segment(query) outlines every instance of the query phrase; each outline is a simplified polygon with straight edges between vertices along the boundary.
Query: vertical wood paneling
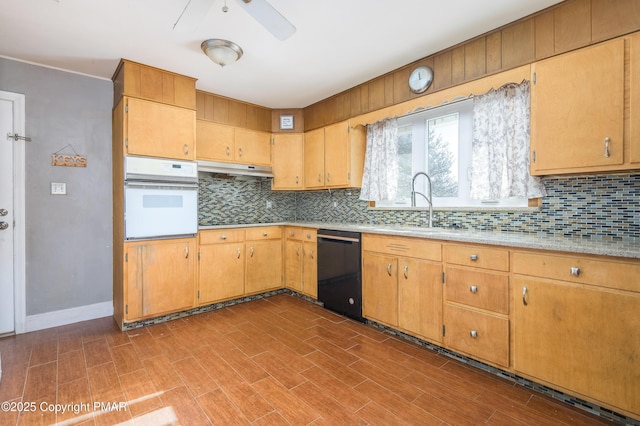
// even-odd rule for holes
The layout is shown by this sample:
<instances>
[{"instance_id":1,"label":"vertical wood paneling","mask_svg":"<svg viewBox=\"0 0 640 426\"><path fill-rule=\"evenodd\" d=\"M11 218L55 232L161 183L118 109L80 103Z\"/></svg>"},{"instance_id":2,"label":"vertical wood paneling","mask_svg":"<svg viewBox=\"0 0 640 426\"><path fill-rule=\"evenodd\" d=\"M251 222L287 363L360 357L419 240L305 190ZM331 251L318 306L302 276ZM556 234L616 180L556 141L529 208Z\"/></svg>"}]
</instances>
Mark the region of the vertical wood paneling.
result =
<instances>
[{"instance_id":1,"label":"vertical wood paneling","mask_svg":"<svg viewBox=\"0 0 640 426\"><path fill-rule=\"evenodd\" d=\"M393 73L394 81L393 80L394 90L394 103L399 103L407 100L411 98L412 94L408 86L408 79L412 70L417 66L417 64L412 66L403 68Z\"/></svg>"},{"instance_id":2,"label":"vertical wood paneling","mask_svg":"<svg viewBox=\"0 0 640 426\"><path fill-rule=\"evenodd\" d=\"M349 91L350 97L350 116L355 116L359 115L363 113L361 97L361 87L357 86Z\"/></svg>"},{"instance_id":3,"label":"vertical wood paneling","mask_svg":"<svg viewBox=\"0 0 640 426\"><path fill-rule=\"evenodd\" d=\"M552 10L535 17L534 20L535 42L535 59L538 60L552 56L555 52L554 31L554 12Z\"/></svg>"},{"instance_id":4,"label":"vertical wood paneling","mask_svg":"<svg viewBox=\"0 0 640 426\"><path fill-rule=\"evenodd\" d=\"M206 119L205 116L205 102L206 96L203 92L197 91L195 97L196 95L196 118L199 119Z\"/></svg>"},{"instance_id":5,"label":"vertical wood paneling","mask_svg":"<svg viewBox=\"0 0 640 426\"><path fill-rule=\"evenodd\" d=\"M381 108L385 106L385 77L380 77L368 83L369 89L369 100L368 104L369 106L368 110L375 110Z\"/></svg>"},{"instance_id":6,"label":"vertical wood paneling","mask_svg":"<svg viewBox=\"0 0 640 426\"><path fill-rule=\"evenodd\" d=\"M394 101L394 78L393 73L385 75L384 86L385 91L384 98L384 102L385 106L393 105Z\"/></svg>"},{"instance_id":7,"label":"vertical wood paneling","mask_svg":"<svg viewBox=\"0 0 640 426\"><path fill-rule=\"evenodd\" d=\"M162 102L163 100L162 90L163 86L163 73L157 69L149 67L140 67L140 96L152 100Z\"/></svg>"},{"instance_id":8,"label":"vertical wood paneling","mask_svg":"<svg viewBox=\"0 0 640 426\"><path fill-rule=\"evenodd\" d=\"M506 28L502 30L502 61L503 67L507 69L535 61L535 28L533 19L528 19Z\"/></svg>"},{"instance_id":9,"label":"vertical wood paneling","mask_svg":"<svg viewBox=\"0 0 640 426\"><path fill-rule=\"evenodd\" d=\"M236 102L230 101L229 104L229 124L240 127L247 127L247 105Z\"/></svg>"},{"instance_id":10,"label":"vertical wood paneling","mask_svg":"<svg viewBox=\"0 0 640 426\"><path fill-rule=\"evenodd\" d=\"M229 117L229 100L227 99L215 96L212 96L213 103L212 108L213 113L212 116L212 120L218 122L223 123L230 124Z\"/></svg>"},{"instance_id":11,"label":"vertical wood paneling","mask_svg":"<svg viewBox=\"0 0 640 426\"><path fill-rule=\"evenodd\" d=\"M502 67L502 32L497 32L492 34L491 34L486 37L486 70L488 74L500 71Z\"/></svg>"},{"instance_id":12,"label":"vertical wood paneling","mask_svg":"<svg viewBox=\"0 0 640 426\"><path fill-rule=\"evenodd\" d=\"M485 37L481 37L464 45L464 80L471 80L480 77L486 73L486 41Z\"/></svg>"},{"instance_id":13,"label":"vertical wood paneling","mask_svg":"<svg viewBox=\"0 0 640 426\"><path fill-rule=\"evenodd\" d=\"M258 107L254 105L247 105L246 108L246 118L245 127L249 128L250 129L258 129Z\"/></svg>"},{"instance_id":14,"label":"vertical wood paneling","mask_svg":"<svg viewBox=\"0 0 640 426\"><path fill-rule=\"evenodd\" d=\"M175 75L174 77L175 99L174 97L176 105L181 105L191 109L196 108L196 103L195 82L192 78L184 77L179 75Z\"/></svg>"},{"instance_id":15,"label":"vertical wood paneling","mask_svg":"<svg viewBox=\"0 0 640 426\"><path fill-rule=\"evenodd\" d=\"M166 73L162 73L162 101L166 103L175 104L175 77L172 75Z\"/></svg>"},{"instance_id":16,"label":"vertical wood paneling","mask_svg":"<svg viewBox=\"0 0 640 426\"><path fill-rule=\"evenodd\" d=\"M590 0L574 0L566 3L554 10L554 24L555 46L554 50L556 54L561 53L587 45L591 42L591 4Z\"/></svg>"},{"instance_id":17,"label":"vertical wood paneling","mask_svg":"<svg viewBox=\"0 0 640 426\"><path fill-rule=\"evenodd\" d=\"M465 49L464 45L463 45L456 48L451 51L451 83L454 85L459 84L464 82L465 78Z\"/></svg>"},{"instance_id":18,"label":"vertical wood paneling","mask_svg":"<svg viewBox=\"0 0 640 426\"><path fill-rule=\"evenodd\" d=\"M591 0L592 12L592 42L601 41L618 36L618 35L640 30L640 1L636 0Z\"/></svg>"},{"instance_id":19,"label":"vertical wood paneling","mask_svg":"<svg viewBox=\"0 0 640 426\"><path fill-rule=\"evenodd\" d=\"M448 87L452 85L452 58L451 51L447 51L434 56L434 80L433 84L434 90L439 90Z\"/></svg>"}]
</instances>

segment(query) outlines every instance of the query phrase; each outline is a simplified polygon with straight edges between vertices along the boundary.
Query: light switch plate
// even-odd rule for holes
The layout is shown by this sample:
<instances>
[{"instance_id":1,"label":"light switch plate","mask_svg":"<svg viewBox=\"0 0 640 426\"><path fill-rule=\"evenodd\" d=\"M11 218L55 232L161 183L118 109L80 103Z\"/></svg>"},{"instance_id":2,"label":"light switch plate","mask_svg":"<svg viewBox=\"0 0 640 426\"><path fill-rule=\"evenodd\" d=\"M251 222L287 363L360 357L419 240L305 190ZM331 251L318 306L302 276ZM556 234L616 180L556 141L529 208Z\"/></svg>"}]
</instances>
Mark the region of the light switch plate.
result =
<instances>
[{"instance_id":1,"label":"light switch plate","mask_svg":"<svg viewBox=\"0 0 640 426\"><path fill-rule=\"evenodd\" d=\"M51 194L54 195L65 195L67 194L66 187L66 183L52 182L51 183Z\"/></svg>"}]
</instances>

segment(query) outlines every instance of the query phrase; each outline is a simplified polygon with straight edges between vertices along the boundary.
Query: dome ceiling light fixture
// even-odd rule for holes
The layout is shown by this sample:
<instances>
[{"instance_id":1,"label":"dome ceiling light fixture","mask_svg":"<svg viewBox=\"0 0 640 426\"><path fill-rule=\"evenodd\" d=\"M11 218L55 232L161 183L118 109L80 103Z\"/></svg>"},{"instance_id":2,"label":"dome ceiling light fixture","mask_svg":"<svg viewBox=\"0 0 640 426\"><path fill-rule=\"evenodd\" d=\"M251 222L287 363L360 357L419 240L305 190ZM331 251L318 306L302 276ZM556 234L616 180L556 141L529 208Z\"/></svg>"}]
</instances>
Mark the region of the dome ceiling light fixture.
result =
<instances>
[{"instance_id":1,"label":"dome ceiling light fixture","mask_svg":"<svg viewBox=\"0 0 640 426\"><path fill-rule=\"evenodd\" d=\"M235 62L241 58L243 54L242 48L237 44L227 40L221 39L209 39L202 42L201 47L204 53L214 62L222 67Z\"/></svg>"}]
</instances>

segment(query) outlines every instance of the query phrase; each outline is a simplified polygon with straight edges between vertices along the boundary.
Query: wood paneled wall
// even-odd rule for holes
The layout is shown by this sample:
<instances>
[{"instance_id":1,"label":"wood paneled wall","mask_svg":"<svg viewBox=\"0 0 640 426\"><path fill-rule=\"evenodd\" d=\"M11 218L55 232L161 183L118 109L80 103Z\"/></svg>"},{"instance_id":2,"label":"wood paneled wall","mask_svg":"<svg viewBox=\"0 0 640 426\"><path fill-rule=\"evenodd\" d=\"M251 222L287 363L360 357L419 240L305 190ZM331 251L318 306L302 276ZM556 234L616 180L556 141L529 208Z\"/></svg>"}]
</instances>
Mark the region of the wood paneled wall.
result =
<instances>
[{"instance_id":1,"label":"wood paneled wall","mask_svg":"<svg viewBox=\"0 0 640 426\"><path fill-rule=\"evenodd\" d=\"M268 108L251 104L202 91L196 91L196 118L200 119L259 131L272 132L272 110Z\"/></svg>"},{"instance_id":2,"label":"wood paneled wall","mask_svg":"<svg viewBox=\"0 0 640 426\"><path fill-rule=\"evenodd\" d=\"M405 66L336 95L304 108L304 131L317 128L451 87L466 82L609 39L640 30L640 0L568 0L555 6L478 37ZM424 94L416 95L409 91L407 81L411 70L422 63L431 66L434 71L434 80L431 86Z\"/></svg>"}]
</instances>

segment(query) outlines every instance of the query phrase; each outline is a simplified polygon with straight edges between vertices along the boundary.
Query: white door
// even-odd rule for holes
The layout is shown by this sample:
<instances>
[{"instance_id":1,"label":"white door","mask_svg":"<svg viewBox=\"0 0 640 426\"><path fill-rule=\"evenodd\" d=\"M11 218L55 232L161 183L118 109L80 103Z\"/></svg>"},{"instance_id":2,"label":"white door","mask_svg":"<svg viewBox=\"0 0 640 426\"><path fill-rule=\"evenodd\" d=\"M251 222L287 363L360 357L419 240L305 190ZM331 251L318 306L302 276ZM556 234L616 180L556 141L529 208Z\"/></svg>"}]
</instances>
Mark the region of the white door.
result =
<instances>
[{"instance_id":1,"label":"white door","mask_svg":"<svg viewBox=\"0 0 640 426\"><path fill-rule=\"evenodd\" d=\"M24 314L23 304L24 284L23 279L24 245L24 141L15 141L9 138L8 134L24 134L24 95L0 91L0 336L21 331L23 324L16 324L16 305L22 319ZM19 227L15 221L21 220ZM19 299L20 303L16 304Z\"/></svg>"}]
</instances>

